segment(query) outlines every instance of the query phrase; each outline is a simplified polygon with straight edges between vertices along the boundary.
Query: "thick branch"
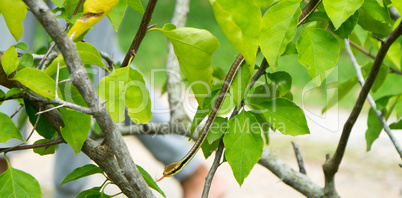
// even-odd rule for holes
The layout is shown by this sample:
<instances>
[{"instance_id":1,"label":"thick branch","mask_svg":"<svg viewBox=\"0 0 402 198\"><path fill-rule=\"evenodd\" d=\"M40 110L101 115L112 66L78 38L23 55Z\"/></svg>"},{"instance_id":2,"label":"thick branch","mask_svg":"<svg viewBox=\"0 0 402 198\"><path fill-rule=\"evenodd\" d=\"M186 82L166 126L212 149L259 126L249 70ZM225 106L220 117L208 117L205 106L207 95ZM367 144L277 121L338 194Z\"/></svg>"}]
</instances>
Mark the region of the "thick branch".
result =
<instances>
[{"instance_id":1,"label":"thick branch","mask_svg":"<svg viewBox=\"0 0 402 198\"><path fill-rule=\"evenodd\" d=\"M351 131L360 113L363 106L365 100L372 86L387 52L392 44L402 33L402 24L401 22L393 32L385 39L383 44L380 48L374 62L371 70L367 78L366 82L363 86L360 92L359 96L353 109L349 117L344 126L341 137L338 144L336 151L333 157L328 159L324 164L323 167L325 178L325 189L326 193L335 192L334 188L334 177L337 171L342 160ZM326 194L329 196L339 196L336 194Z\"/></svg>"},{"instance_id":2,"label":"thick branch","mask_svg":"<svg viewBox=\"0 0 402 198\"><path fill-rule=\"evenodd\" d=\"M123 67L128 66L129 60L130 62L131 57L135 58L137 52L142 41L146 34L148 25L152 17L153 12L157 2L157 0L149 0L144 14L138 30L130 47L121 65L121 67Z\"/></svg>"},{"instance_id":3,"label":"thick branch","mask_svg":"<svg viewBox=\"0 0 402 198\"><path fill-rule=\"evenodd\" d=\"M285 183L301 193L307 197L323 197L324 193L323 189L310 180L306 175L299 172L293 169L287 164L279 159L275 153L267 149L264 149L261 159L259 160L259 164L260 164L268 169L273 173Z\"/></svg>"},{"instance_id":4,"label":"thick branch","mask_svg":"<svg viewBox=\"0 0 402 198\"><path fill-rule=\"evenodd\" d=\"M182 83L180 75L180 69L177 58L175 56L172 44L169 41L168 47L168 51L166 67L167 83L168 100L171 112L170 111L171 117L171 122L177 122L175 123L184 122L190 122L190 120L186 114L184 108L183 104L181 102L181 83ZM171 22L179 28L185 26L186 21L189 10L189 0L176 0L176 5L172 20Z\"/></svg>"},{"instance_id":5,"label":"thick branch","mask_svg":"<svg viewBox=\"0 0 402 198\"><path fill-rule=\"evenodd\" d=\"M399 143L393 134L393 133L386 122L386 121L382 113L376 109L376 105L374 100L370 94L368 94L367 99L372 109L381 123L384 129L388 135L396 149L401 159L402 157L402 149ZM364 84L364 79L362 74L360 65L358 64L351 50L348 39L344 39L345 47L346 50L350 58L356 72L356 74L359 80L360 85L363 86Z\"/></svg>"},{"instance_id":6,"label":"thick branch","mask_svg":"<svg viewBox=\"0 0 402 198\"><path fill-rule=\"evenodd\" d=\"M127 147L123 140L123 139L116 124L106 110L106 108L102 105L98 95L96 93L88 76L76 49L75 45L63 30L63 29L57 21L53 14L44 2L40 0L24 0L33 13L45 29L53 39L62 53L67 66L71 75L72 81L90 108L94 110L93 115L98 122L103 132L108 144L111 148L117 160L119 165L123 172L132 189L138 197L152 197L153 195L136 167L134 162L130 155Z\"/></svg>"}]
</instances>

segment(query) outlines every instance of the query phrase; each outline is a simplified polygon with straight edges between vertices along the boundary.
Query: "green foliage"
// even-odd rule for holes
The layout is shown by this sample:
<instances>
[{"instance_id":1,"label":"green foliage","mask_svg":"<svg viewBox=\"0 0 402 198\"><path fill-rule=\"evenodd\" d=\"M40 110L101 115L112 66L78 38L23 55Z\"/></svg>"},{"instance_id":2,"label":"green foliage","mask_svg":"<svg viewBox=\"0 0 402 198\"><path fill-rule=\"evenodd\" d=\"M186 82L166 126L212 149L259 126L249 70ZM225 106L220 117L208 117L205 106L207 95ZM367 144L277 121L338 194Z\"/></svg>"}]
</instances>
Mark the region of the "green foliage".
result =
<instances>
[{"instance_id":1,"label":"green foliage","mask_svg":"<svg viewBox=\"0 0 402 198\"><path fill-rule=\"evenodd\" d=\"M149 92L145 86L145 82L143 78L143 75L136 70L129 67L125 67L123 68L115 69L111 74L103 78L99 84L98 89L98 93L103 101L107 101L105 105L110 114L115 122L120 122L124 120L125 116L124 117L125 106L129 107L128 108L128 114L131 119L134 123L139 124L145 123L150 121L152 116L151 111L151 101L149 97Z\"/></svg>"},{"instance_id":2,"label":"green foliage","mask_svg":"<svg viewBox=\"0 0 402 198\"><path fill-rule=\"evenodd\" d=\"M227 129L227 122L228 122L227 118L217 117L216 117L207 135L206 139L203 143L201 147L202 150L205 158L208 158L212 153L212 152L216 150L219 145L220 139Z\"/></svg>"},{"instance_id":3,"label":"green foliage","mask_svg":"<svg viewBox=\"0 0 402 198\"><path fill-rule=\"evenodd\" d=\"M22 140L23 140L21 135L18 129L13 122L10 117L5 114L0 112L0 129L1 127L0 134L0 143L4 143L8 141L8 140L12 138L16 138Z\"/></svg>"},{"instance_id":4,"label":"green foliage","mask_svg":"<svg viewBox=\"0 0 402 198\"><path fill-rule=\"evenodd\" d=\"M57 147L57 145L53 145L49 146L43 147L38 147L33 149L34 153L36 153L42 156L44 155L53 154L54 154ZM50 142L53 140L47 139L41 139L36 141L35 140L34 145L44 143Z\"/></svg>"},{"instance_id":5,"label":"green foliage","mask_svg":"<svg viewBox=\"0 0 402 198\"><path fill-rule=\"evenodd\" d=\"M235 1L229 0L210 0L210 4L214 13L216 19L220 27L225 35L234 47L237 50L243 55L246 61L249 66L251 71L253 70L255 62L255 56L257 52L258 44L258 39L261 27L261 23L262 17L259 5L256 4L254 0L239 0Z\"/></svg>"},{"instance_id":6,"label":"green foliage","mask_svg":"<svg viewBox=\"0 0 402 198\"><path fill-rule=\"evenodd\" d=\"M0 175L0 195L3 195L9 197L13 197L17 198L21 197L28 198L41 198L42 196L40 187L38 181L31 175L20 170L9 167L5 172Z\"/></svg>"},{"instance_id":7,"label":"green foliage","mask_svg":"<svg viewBox=\"0 0 402 198\"><path fill-rule=\"evenodd\" d=\"M59 187L66 183L79 179L85 177L98 173L103 174L103 170L97 166L93 164L87 164L85 165L77 168L67 175L64 179L59 186Z\"/></svg>"},{"instance_id":8,"label":"green foliage","mask_svg":"<svg viewBox=\"0 0 402 198\"><path fill-rule=\"evenodd\" d=\"M244 98L248 91L248 86L250 82L252 77L252 73L250 73L250 70L248 65L244 63L243 63L239 69L238 70L234 78L231 86L230 89L231 96L232 96L235 103L235 106L238 107Z\"/></svg>"},{"instance_id":9,"label":"green foliage","mask_svg":"<svg viewBox=\"0 0 402 198\"><path fill-rule=\"evenodd\" d=\"M337 62L340 49L339 44L335 37L329 32L322 29L314 28L306 28L302 30L299 40L297 41L296 48L299 54L298 59L299 61L307 70L313 83L318 87L324 79L329 75L335 66Z\"/></svg>"},{"instance_id":10,"label":"green foliage","mask_svg":"<svg viewBox=\"0 0 402 198\"><path fill-rule=\"evenodd\" d=\"M231 167L237 182L241 185L243 184L245 178L247 177L251 170L261 157L264 143L261 136L260 127L255 117L250 113L243 110L241 113L229 120L228 127L228 133L223 137L223 141L226 149L225 153L225 157Z\"/></svg>"},{"instance_id":11,"label":"green foliage","mask_svg":"<svg viewBox=\"0 0 402 198\"><path fill-rule=\"evenodd\" d=\"M136 166L139 171L144 179L148 185L150 187L158 192L164 197L166 197L166 195L164 193L159 187L156 183L154 179L150 176L146 170L141 167L141 166L138 165Z\"/></svg>"},{"instance_id":12,"label":"green foliage","mask_svg":"<svg viewBox=\"0 0 402 198\"><path fill-rule=\"evenodd\" d=\"M188 80L191 87L200 106L202 106L205 98L209 91L209 87L212 81L212 75L213 71L211 63L212 59L212 55L219 46L218 40L208 31L194 28L177 28L172 24L167 24L162 28L154 28L150 30L162 32L170 40L173 46L175 54L178 59L181 71Z\"/></svg>"},{"instance_id":13,"label":"green foliage","mask_svg":"<svg viewBox=\"0 0 402 198\"><path fill-rule=\"evenodd\" d=\"M329 0L323 0L323 4L326 12L328 16L331 20L334 25L335 29L337 29L351 16L363 5L364 0L339 0L335 1Z\"/></svg>"},{"instance_id":14,"label":"green foliage","mask_svg":"<svg viewBox=\"0 0 402 198\"><path fill-rule=\"evenodd\" d=\"M375 113L371 108L369 111L369 112L367 120L367 124L368 128L365 135L367 147L366 148L367 152L371 150L371 147L374 141L379 137L380 133L382 130L383 129L381 124Z\"/></svg>"},{"instance_id":15,"label":"green foliage","mask_svg":"<svg viewBox=\"0 0 402 198\"><path fill-rule=\"evenodd\" d=\"M308 134L310 133L305 116L302 109L292 102L286 99L282 98L277 98L277 99L269 101L264 102L260 104L249 104L253 111L257 113L262 113L265 118L267 122L271 123L272 127L276 129L282 133L286 135L292 135L292 136Z\"/></svg>"},{"instance_id":16,"label":"green foliage","mask_svg":"<svg viewBox=\"0 0 402 198\"><path fill-rule=\"evenodd\" d=\"M391 21L388 10L386 7L381 7L376 0L365 0L364 4L363 5L359 10L359 20L358 22L365 30L382 35L386 35L389 33L390 27L390 21Z\"/></svg>"},{"instance_id":17,"label":"green foliage","mask_svg":"<svg viewBox=\"0 0 402 198\"><path fill-rule=\"evenodd\" d=\"M352 78L338 85L338 89L336 89L333 95L329 100L325 107L322 109L322 113L325 113L327 110L340 101L353 89L358 82L358 81L357 77L352 77Z\"/></svg>"},{"instance_id":18,"label":"green foliage","mask_svg":"<svg viewBox=\"0 0 402 198\"><path fill-rule=\"evenodd\" d=\"M6 75L9 75L17 69L19 62L18 55L16 50L14 46L12 46L6 50L3 55L1 59L1 65L4 67L2 67Z\"/></svg>"},{"instance_id":19,"label":"green foliage","mask_svg":"<svg viewBox=\"0 0 402 198\"><path fill-rule=\"evenodd\" d=\"M130 7L141 14L144 14L144 10L143 6L141 2L141 0L127 0L127 2L129 6Z\"/></svg>"},{"instance_id":20,"label":"green foliage","mask_svg":"<svg viewBox=\"0 0 402 198\"><path fill-rule=\"evenodd\" d=\"M22 23L25 18L27 12L27 8L25 4L22 0L12 0L14 1L6 0L0 0L0 12L3 16L6 22L8 28L15 40L18 41L22 35L23 31L23 27Z\"/></svg>"},{"instance_id":21,"label":"green foliage","mask_svg":"<svg viewBox=\"0 0 402 198\"><path fill-rule=\"evenodd\" d=\"M35 114L38 112L38 111L26 101L24 101L25 105L25 109L28 116L29 120L33 127L35 124L37 122L35 130L39 133L38 134L47 139L50 139L56 135L56 131L46 119L42 118L37 121L37 120L39 116Z\"/></svg>"},{"instance_id":22,"label":"green foliage","mask_svg":"<svg viewBox=\"0 0 402 198\"><path fill-rule=\"evenodd\" d=\"M55 81L46 74L40 70L31 68L24 68L16 73L13 79L18 81L33 91L41 95L50 99L54 99L55 97Z\"/></svg>"},{"instance_id":23,"label":"green foliage","mask_svg":"<svg viewBox=\"0 0 402 198\"><path fill-rule=\"evenodd\" d=\"M300 7L299 9L300 1L298 0L286 0L280 2L273 6L265 13L262 21L262 25L260 37L260 43L261 50L271 67L272 67L274 71L277 67L277 62L280 56L284 53L287 46L296 34L296 29L301 12Z\"/></svg>"},{"instance_id":24,"label":"green foliage","mask_svg":"<svg viewBox=\"0 0 402 198\"><path fill-rule=\"evenodd\" d=\"M121 22L124 16L125 11L127 7L127 0L119 0L118 4L107 14L107 16L109 19L115 31L117 32Z\"/></svg>"}]
</instances>

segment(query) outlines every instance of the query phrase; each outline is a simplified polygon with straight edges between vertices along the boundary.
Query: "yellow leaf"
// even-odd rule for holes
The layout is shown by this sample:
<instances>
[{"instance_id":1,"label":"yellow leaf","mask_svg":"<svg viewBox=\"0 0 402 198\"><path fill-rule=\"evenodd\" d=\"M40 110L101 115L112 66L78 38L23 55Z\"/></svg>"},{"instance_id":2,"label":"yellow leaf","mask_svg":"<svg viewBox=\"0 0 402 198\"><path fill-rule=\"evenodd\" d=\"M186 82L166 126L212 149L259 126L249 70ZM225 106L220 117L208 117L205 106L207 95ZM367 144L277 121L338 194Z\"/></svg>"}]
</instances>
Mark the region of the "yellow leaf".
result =
<instances>
[{"instance_id":1,"label":"yellow leaf","mask_svg":"<svg viewBox=\"0 0 402 198\"><path fill-rule=\"evenodd\" d=\"M79 18L73 26L68 33L69 38L74 33L73 41L77 38L105 16L109 11L114 8L119 1L120 0L88 0L84 3L84 7L83 16Z\"/></svg>"}]
</instances>

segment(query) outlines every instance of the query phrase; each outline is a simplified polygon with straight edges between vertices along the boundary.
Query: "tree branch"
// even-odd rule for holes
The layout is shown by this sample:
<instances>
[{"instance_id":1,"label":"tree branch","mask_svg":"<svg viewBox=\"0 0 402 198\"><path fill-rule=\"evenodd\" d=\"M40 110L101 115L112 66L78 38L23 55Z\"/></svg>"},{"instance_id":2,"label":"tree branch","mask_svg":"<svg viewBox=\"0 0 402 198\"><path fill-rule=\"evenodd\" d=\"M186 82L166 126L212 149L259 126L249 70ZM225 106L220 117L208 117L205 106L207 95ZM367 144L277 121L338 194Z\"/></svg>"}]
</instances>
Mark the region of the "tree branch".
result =
<instances>
[{"instance_id":1,"label":"tree branch","mask_svg":"<svg viewBox=\"0 0 402 198\"><path fill-rule=\"evenodd\" d=\"M401 22L393 32L385 39L383 44L380 48L374 62L371 70L367 78L366 82L363 86L361 90L355 105L349 117L344 126L341 137L338 144L336 151L333 157L326 160L323 166L324 173L325 177L325 193L329 196L339 197L338 196L335 190L334 177L338 169L344 155L348 139L350 135L352 129L361 111L364 102L371 88L378 73L380 67L385 57L385 56L391 45L402 33L402 24Z\"/></svg>"},{"instance_id":2,"label":"tree branch","mask_svg":"<svg viewBox=\"0 0 402 198\"><path fill-rule=\"evenodd\" d=\"M310 180L306 175L296 171L287 164L279 159L276 154L268 149L264 149L261 159L259 160L259 164L260 164L268 169L273 173L285 183L301 193L307 197L323 197L324 193L323 189Z\"/></svg>"},{"instance_id":3,"label":"tree branch","mask_svg":"<svg viewBox=\"0 0 402 198\"><path fill-rule=\"evenodd\" d=\"M132 56L134 59L136 55L140 45L142 41L146 34L148 25L152 17L153 12L157 2L157 0L149 0L141 22L139 28L127 53L120 67L127 67Z\"/></svg>"},{"instance_id":4,"label":"tree branch","mask_svg":"<svg viewBox=\"0 0 402 198\"><path fill-rule=\"evenodd\" d=\"M386 122L386 121L382 113L376 109L376 104L370 93L367 95L367 99L372 109L381 123L384 129L388 135L396 149L400 157L401 159L402 157L402 149L399 143L393 134L393 133ZM353 65L360 84L362 87L364 84L364 80L363 76L361 72L361 68L354 56L351 50L348 39L344 39L345 47L346 50Z\"/></svg>"},{"instance_id":5,"label":"tree branch","mask_svg":"<svg viewBox=\"0 0 402 198\"><path fill-rule=\"evenodd\" d=\"M72 82L76 87L88 105L88 107L94 110L93 116L94 116L103 132L108 144L111 148L124 175L135 193L139 197L152 197L153 195L136 167L134 162L130 155L127 147L121 135L117 126L114 122L104 106L102 105L99 97L96 93L88 76L76 49L75 45L63 30L51 11L43 1L39 0L24 0L33 13L45 29L53 39L62 53L68 69L71 75Z\"/></svg>"},{"instance_id":6,"label":"tree branch","mask_svg":"<svg viewBox=\"0 0 402 198\"><path fill-rule=\"evenodd\" d=\"M303 174L306 174L307 173L305 168L304 165L303 159L298 146L292 141L293 142L291 142L295 153L295 157L296 157L299 168L299 172Z\"/></svg>"},{"instance_id":7,"label":"tree branch","mask_svg":"<svg viewBox=\"0 0 402 198\"><path fill-rule=\"evenodd\" d=\"M190 122L190 120L185 112L183 104L181 104L181 80L180 73L180 69L177 58L175 56L172 44L169 41L168 47L168 51L166 63L167 88L168 96L168 100L171 112L170 111L171 119L171 123L177 122L175 123L184 122ZM172 24L176 25L177 28L184 27L186 22L189 9L189 0L176 0L176 4L174 12L172 19Z\"/></svg>"}]
</instances>

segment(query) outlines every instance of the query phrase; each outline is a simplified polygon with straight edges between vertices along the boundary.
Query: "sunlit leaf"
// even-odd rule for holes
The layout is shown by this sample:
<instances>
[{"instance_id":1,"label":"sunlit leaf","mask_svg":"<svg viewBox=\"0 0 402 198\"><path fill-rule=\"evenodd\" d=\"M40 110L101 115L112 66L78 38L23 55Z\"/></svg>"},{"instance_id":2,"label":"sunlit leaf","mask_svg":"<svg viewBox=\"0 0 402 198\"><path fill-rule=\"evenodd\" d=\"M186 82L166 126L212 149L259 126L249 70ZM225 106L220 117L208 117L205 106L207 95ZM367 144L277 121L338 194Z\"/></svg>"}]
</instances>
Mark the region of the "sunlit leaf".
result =
<instances>
[{"instance_id":1,"label":"sunlit leaf","mask_svg":"<svg viewBox=\"0 0 402 198\"><path fill-rule=\"evenodd\" d=\"M243 55L247 63L250 67L251 72L254 68L255 61L258 45L258 39L260 32L262 16L259 5L256 4L254 0L235 0L237 1L229 0L211 0L209 1L215 16L215 18L222 30L225 35L234 47L237 50Z\"/></svg>"},{"instance_id":2,"label":"sunlit leaf","mask_svg":"<svg viewBox=\"0 0 402 198\"><path fill-rule=\"evenodd\" d=\"M7 76L9 75L16 70L19 64L19 61L17 52L14 46L9 47L4 53L1 58L1 64L4 71Z\"/></svg>"},{"instance_id":3,"label":"sunlit leaf","mask_svg":"<svg viewBox=\"0 0 402 198\"><path fill-rule=\"evenodd\" d=\"M119 1L115 7L107 14L107 16L109 19L115 31L117 32L121 22L124 16L126 8L127 8L127 0L119 0Z\"/></svg>"},{"instance_id":4,"label":"sunlit leaf","mask_svg":"<svg viewBox=\"0 0 402 198\"><path fill-rule=\"evenodd\" d=\"M383 35L387 35L389 33L390 29L390 25L391 21L388 10L386 7L382 7L378 4L376 0L365 0L365 1L362 7L360 8L359 13L359 19L358 24L366 30L369 31Z\"/></svg>"},{"instance_id":5,"label":"sunlit leaf","mask_svg":"<svg viewBox=\"0 0 402 198\"><path fill-rule=\"evenodd\" d=\"M302 30L300 37L297 42L296 47L299 55L298 58L299 62L306 68L313 83L318 87L324 79L329 75L335 66L337 62L340 49L338 41L331 33L327 31L322 29L312 28L306 28Z\"/></svg>"},{"instance_id":6,"label":"sunlit leaf","mask_svg":"<svg viewBox=\"0 0 402 198\"><path fill-rule=\"evenodd\" d=\"M141 0L127 0L128 5L133 9L141 14L145 14L143 13L145 12L143 6L141 2Z\"/></svg>"},{"instance_id":7,"label":"sunlit leaf","mask_svg":"<svg viewBox=\"0 0 402 198\"><path fill-rule=\"evenodd\" d=\"M174 51L179 62L180 68L184 75L188 80L197 101L201 107L206 96L209 92L209 88L212 81L212 75L213 71L212 66L212 55L219 46L218 40L209 32L205 30L192 28L177 28L171 24L166 24L162 29L158 28L150 29L162 32L170 40L173 45Z\"/></svg>"},{"instance_id":8,"label":"sunlit leaf","mask_svg":"<svg viewBox=\"0 0 402 198\"><path fill-rule=\"evenodd\" d=\"M365 0L335 0L337 1L329 0L323 0L323 4L326 12L331 20L335 28L336 29L337 29L351 16L363 5L364 1Z\"/></svg>"},{"instance_id":9,"label":"sunlit leaf","mask_svg":"<svg viewBox=\"0 0 402 198\"><path fill-rule=\"evenodd\" d=\"M37 69L31 68L24 68L16 73L13 79L18 81L33 91L41 95L50 99L54 99L55 95L55 81L47 75L42 71Z\"/></svg>"},{"instance_id":10,"label":"sunlit leaf","mask_svg":"<svg viewBox=\"0 0 402 198\"><path fill-rule=\"evenodd\" d=\"M241 102L244 98L247 93L248 89L253 73L250 73L250 70L248 65L244 63L241 66L236 73L230 88L230 93L235 103L235 106L239 106Z\"/></svg>"},{"instance_id":11,"label":"sunlit leaf","mask_svg":"<svg viewBox=\"0 0 402 198\"><path fill-rule=\"evenodd\" d=\"M297 24L301 13L299 6L301 2L298 0L283 0L271 7L264 15L262 23L260 38L259 37L261 50L271 67L275 70L277 66L277 62L280 56L284 53L288 43L292 40L296 33Z\"/></svg>"},{"instance_id":12,"label":"sunlit leaf","mask_svg":"<svg viewBox=\"0 0 402 198\"><path fill-rule=\"evenodd\" d=\"M22 23L25 18L27 11L27 7L25 3L21 0L0 0L0 12L3 16L7 25L8 28L15 40L18 41L22 35L23 31L23 25Z\"/></svg>"}]
</instances>

